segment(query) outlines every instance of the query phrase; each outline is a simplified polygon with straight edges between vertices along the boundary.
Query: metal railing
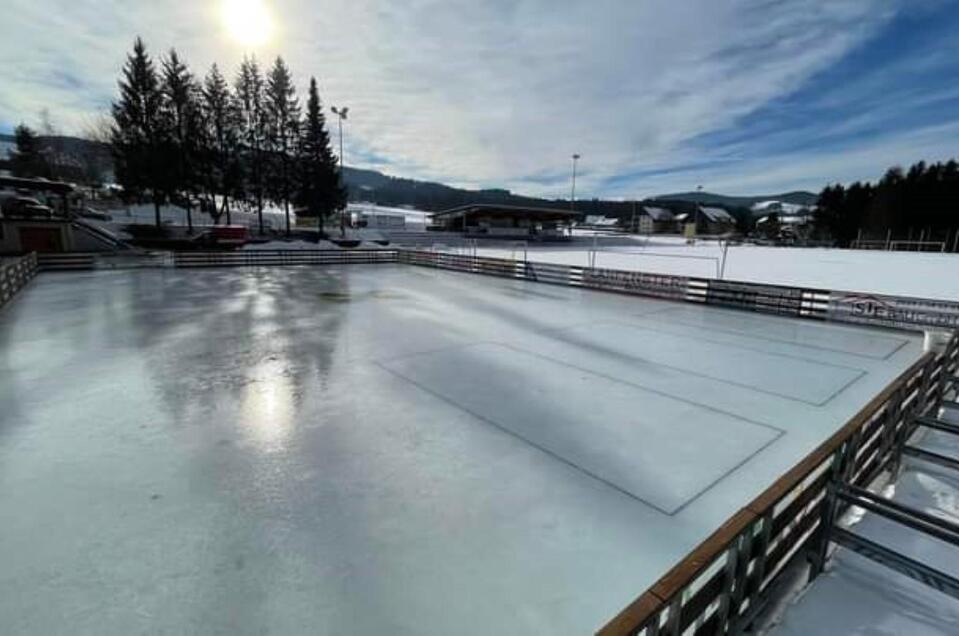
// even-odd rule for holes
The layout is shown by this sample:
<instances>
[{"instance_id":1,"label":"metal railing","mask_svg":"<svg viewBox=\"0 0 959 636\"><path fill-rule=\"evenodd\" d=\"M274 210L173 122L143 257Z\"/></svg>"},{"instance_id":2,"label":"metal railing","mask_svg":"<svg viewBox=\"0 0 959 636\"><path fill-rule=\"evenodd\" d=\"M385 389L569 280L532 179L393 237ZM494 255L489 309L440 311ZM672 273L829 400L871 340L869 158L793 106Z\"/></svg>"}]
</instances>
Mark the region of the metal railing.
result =
<instances>
[{"instance_id":1,"label":"metal railing","mask_svg":"<svg viewBox=\"0 0 959 636\"><path fill-rule=\"evenodd\" d=\"M178 268L191 267L231 267L313 265L344 264L397 263L397 250L361 249L354 250L244 250L228 252L175 252L173 256L173 265Z\"/></svg>"},{"instance_id":2,"label":"metal railing","mask_svg":"<svg viewBox=\"0 0 959 636\"><path fill-rule=\"evenodd\" d=\"M0 261L0 308L10 301L16 293L20 291L36 274L38 270L36 254L32 253L25 256Z\"/></svg>"},{"instance_id":3,"label":"metal railing","mask_svg":"<svg viewBox=\"0 0 959 636\"><path fill-rule=\"evenodd\" d=\"M42 254L38 256L39 271L64 271L106 269L131 269L173 267L184 268L279 266L374 263L397 263L397 250L365 249L351 250L257 250L198 252L155 252L138 254L92 253L70 253Z\"/></svg>"},{"instance_id":4,"label":"metal railing","mask_svg":"<svg viewBox=\"0 0 959 636\"><path fill-rule=\"evenodd\" d=\"M959 337L954 334L944 353L927 353L881 392L838 431L751 502L741 509L645 592L597 632L603 636L666 635L677 636L692 628L694 634L737 634L750 625L767 604L772 581L796 558L810 557L813 577L822 571L830 541L844 541L841 527L832 532L835 521L850 503L838 493L863 490L886 470L896 470L905 442L915 429L917 420L940 405L947 378L953 375L959 363Z\"/></svg>"},{"instance_id":5,"label":"metal railing","mask_svg":"<svg viewBox=\"0 0 959 636\"><path fill-rule=\"evenodd\" d=\"M400 249L398 253L398 262L450 270L652 297L825 321L910 329L936 329L950 331L959 330L959 302L876 294L796 287L740 281L735 281L557 264L448 253Z\"/></svg>"}]
</instances>

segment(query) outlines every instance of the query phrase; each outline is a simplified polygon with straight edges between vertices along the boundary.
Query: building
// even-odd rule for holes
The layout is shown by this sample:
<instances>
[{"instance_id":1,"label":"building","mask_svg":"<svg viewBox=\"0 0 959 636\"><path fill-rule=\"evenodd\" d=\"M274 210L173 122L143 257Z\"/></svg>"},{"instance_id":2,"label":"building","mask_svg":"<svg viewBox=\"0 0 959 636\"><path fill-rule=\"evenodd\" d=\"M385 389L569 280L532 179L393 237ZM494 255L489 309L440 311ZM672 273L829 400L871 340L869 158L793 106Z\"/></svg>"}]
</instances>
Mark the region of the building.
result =
<instances>
[{"instance_id":1,"label":"building","mask_svg":"<svg viewBox=\"0 0 959 636\"><path fill-rule=\"evenodd\" d=\"M576 226L587 229L613 231L621 230L618 218L601 215L587 215L583 221Z\"/></svg>"},{"instance_id":2,"label":"building","mask_svg":"<svg viewBox=\"0 0 959 636\"><path fill-rule=\"evenodd\" d=\"M637 221L640 233L674 233L679 232L680 228L675 216L670 210L660 207L644 206L640 208L638 221ZM647 228L650 231L642 231Z\"/></svg>"},{"instance_id":3,"label":"building","mask_svg":"<svg viewBox=\"0 0 959 636\"><path fill-rule=\"evenodd\" d=\"M31 252L103 251L117 249L117 239L104 230L77 217L75 213L82 205L82 195L72 184L42 179L29 179L9 177L0 177L0 254L17 254Z\"/></svg>"},{"instance_id":4,"label":"building","mask_svg":"<svg viewBox=\"0 0 959 636\"><path fill-rule=\"evenodd\" d=\"M550 241L557 240L569 240L572 225L577 213L571 210L492 204L470 204L435 213L433 217L433 229L461 233L470 238L488 238Z\"/></svg>"},{"instance_id":5,"label":"building","mask_svg":"<svg viewBox=\"0 0 959 636\"><path fill-rule=\"evenodd\" d=\"M705 206L698 206L695 213L684 213L676 216L676 220L682 225L696 223L696 234L722 234L734 231L736 224L735 218L722 208Z\"/></svg>"}]
</instances>

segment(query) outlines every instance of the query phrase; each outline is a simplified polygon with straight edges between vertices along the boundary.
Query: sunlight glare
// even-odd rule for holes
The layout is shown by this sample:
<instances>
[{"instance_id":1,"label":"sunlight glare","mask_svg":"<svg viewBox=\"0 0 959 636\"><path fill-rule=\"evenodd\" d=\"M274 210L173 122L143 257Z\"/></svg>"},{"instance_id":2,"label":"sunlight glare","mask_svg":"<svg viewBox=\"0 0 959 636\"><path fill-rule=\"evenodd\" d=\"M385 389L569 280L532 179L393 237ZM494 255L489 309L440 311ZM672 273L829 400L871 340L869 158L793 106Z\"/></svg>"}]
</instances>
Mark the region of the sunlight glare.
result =
<instances>
[{"instance_id":1,"label":"sunlight glare","mask_svg":"<svg viewBox=\"0 0 959 636\"><path fill-rule=\"evenodd\" d=\"M233 39L243 45L250 46L263 45L269 38L273 29L273 22L268 8L263 0L222 0L222 18L227 31Z\"/></svg>"}]
</instances>

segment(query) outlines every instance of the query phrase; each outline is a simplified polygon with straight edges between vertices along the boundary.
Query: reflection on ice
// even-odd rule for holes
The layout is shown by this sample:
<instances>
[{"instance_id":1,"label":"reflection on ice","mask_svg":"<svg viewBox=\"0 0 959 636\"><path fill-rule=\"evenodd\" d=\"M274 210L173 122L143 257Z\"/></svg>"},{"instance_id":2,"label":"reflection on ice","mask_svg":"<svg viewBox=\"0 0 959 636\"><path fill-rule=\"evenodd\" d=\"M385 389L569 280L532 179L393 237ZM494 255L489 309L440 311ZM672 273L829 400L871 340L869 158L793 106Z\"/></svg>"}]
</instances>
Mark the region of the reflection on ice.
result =
<instances>
[{"instance_id":1,"label":"reflection on ice","mask_svg":"<svg viewBox=\"0 0 959 636\"><path fill-rule=\"evenodd\" d=\"M285 361L273 359L260 364L251 372L251 381L244 386L240 413L242 426L249 438L265 452L272 452L283 449L289 437L295 411L294 400L294 388L289 376L285 371Z\"/></svg>"}]
</instances>

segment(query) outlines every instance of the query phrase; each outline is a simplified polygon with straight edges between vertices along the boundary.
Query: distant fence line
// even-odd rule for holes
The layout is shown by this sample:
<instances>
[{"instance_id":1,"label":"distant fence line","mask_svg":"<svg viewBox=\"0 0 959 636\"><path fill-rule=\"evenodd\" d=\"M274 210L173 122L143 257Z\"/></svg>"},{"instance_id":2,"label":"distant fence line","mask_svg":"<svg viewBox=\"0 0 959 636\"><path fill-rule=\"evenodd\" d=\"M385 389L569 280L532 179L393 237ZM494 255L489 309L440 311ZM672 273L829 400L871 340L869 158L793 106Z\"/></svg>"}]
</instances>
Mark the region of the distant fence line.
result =
<instances>
[{"instance_id":1,"label":"distant fence line","mask_svg":"<svg viewBox=\"0 0 959 636\"><path fill-rule=\"evenodd\" d=\"M162 252L140 255L104 255L76 253L39 255L37 262L41 271L51 271L153 267L194 268L399 263L553 284L644 296L802 318L894 328L959 330L959 302L889 295L794 287L779 285L559 264L412 249L341 249L337 250L244 250L228 252Z\"/></svg>"},{"instance_id":2,"label":"distant fence line","mask_svg":"<svg viewBox=\"0 0 959 636\"><path fill-rule=\"evenodd\" d=\"M661 298L669 300L698 303L794 317L876 326L911 329L919 328L949 330L959 330L959 302L888 295L793 287L749 282L721 280L643 272L508 260L495 258L399 249L399 262L451 270Z\"/></svg>"},{"instance_id":3,"label":"distant fence line","mask_svg":"<svg viewBox=\"0 0 959 636\"><path fill-rule=\"evenodd\" d=\"M36 254L32 253L21 257L0 261L0 308L12 299L15 294L19 291L37 274L38 266Z\"/></svg>"}]
</instances>

